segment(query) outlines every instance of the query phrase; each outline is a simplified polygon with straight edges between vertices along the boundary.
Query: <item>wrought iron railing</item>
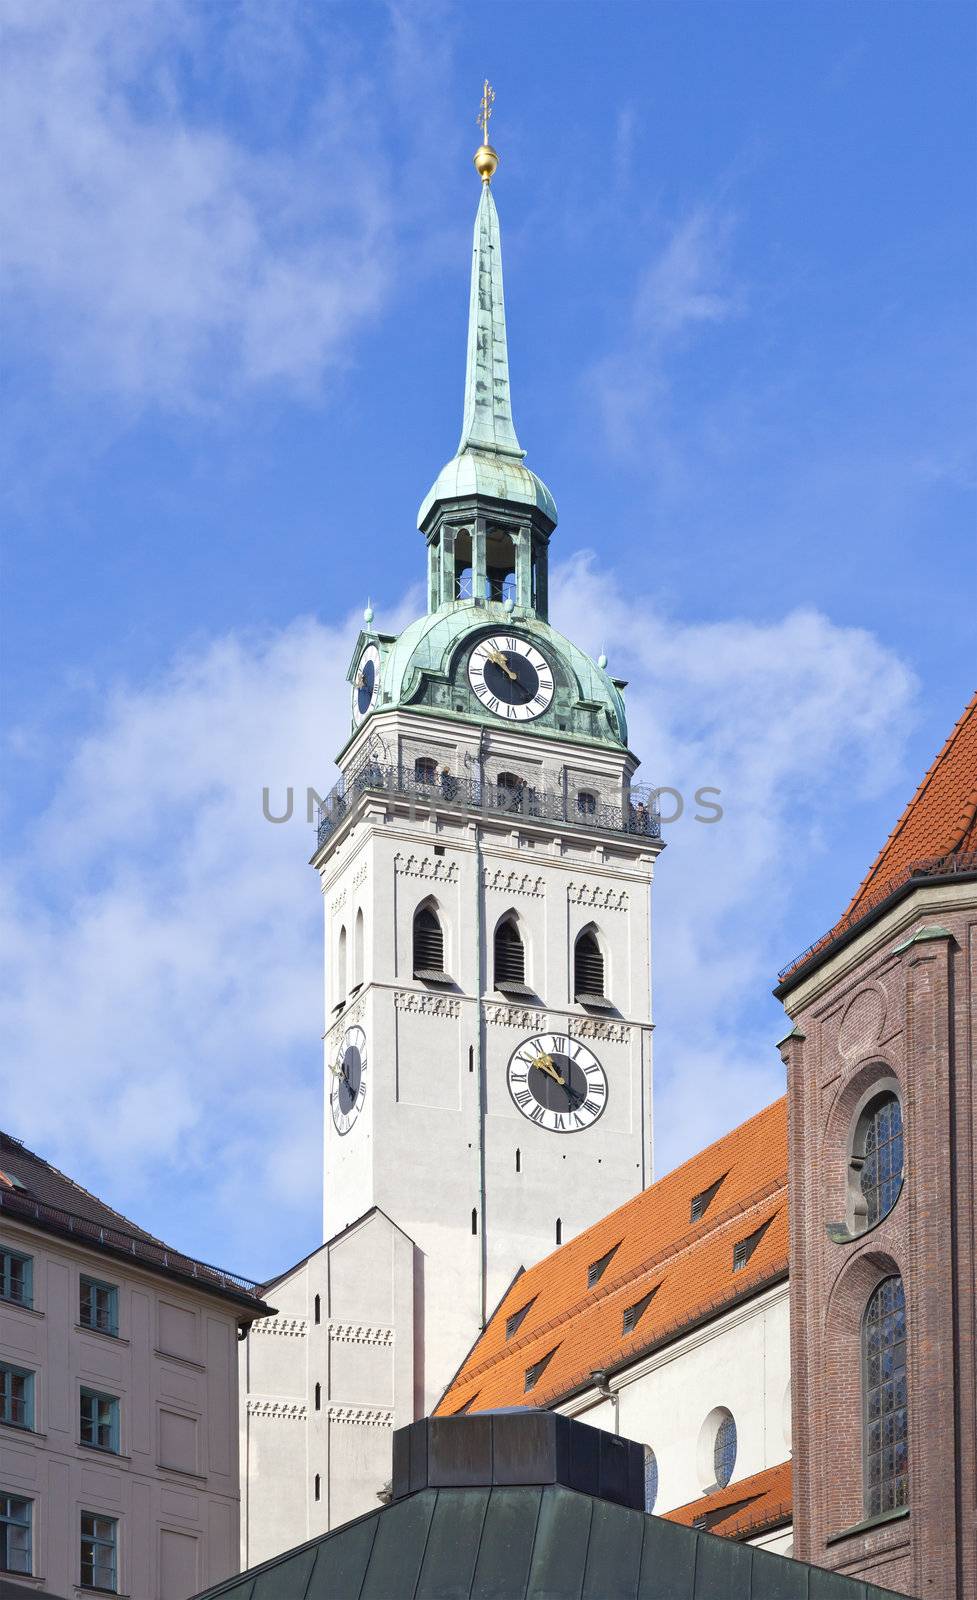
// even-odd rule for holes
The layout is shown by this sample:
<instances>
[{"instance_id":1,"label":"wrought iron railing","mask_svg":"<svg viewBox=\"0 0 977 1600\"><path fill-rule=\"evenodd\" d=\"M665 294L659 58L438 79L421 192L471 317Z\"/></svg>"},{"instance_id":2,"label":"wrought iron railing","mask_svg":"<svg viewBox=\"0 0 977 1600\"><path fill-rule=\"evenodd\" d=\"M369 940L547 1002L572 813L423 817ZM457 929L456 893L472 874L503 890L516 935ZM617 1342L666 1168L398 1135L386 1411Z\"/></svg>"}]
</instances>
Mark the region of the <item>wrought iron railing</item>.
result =
<instances>
[{"instance_id":1,"label":"wrought iron railing","mask_svg":"<svg viewBox=\"0 0 977 1600\"><path fill-rule=\"evenodd\" d=\"M538 790L530 786L513 787L482 780L480 774L460 777L445 771L433 781L418 778L401 768L367 759L352 773L341 778L318 807L318 843L320 847L348 817L361 796L386 794L429 812L432 807L472 813L506 814L516 817L567 824L591 831L621 833L661 838L661 825L656 791L645 785L624 787L619 801L607 802L588 792L585 797Z\"/></svg>"},{"instance_id":2,"label":"wrought iron railing","mask_svg":"<svg viewBox=\"0 0 977 1600\"><path fill-rule=\"evenodd\" d=\"M912 863L883 882L875 891L861 900L853 910L780 971L778 976L781 983L814 956L868 919L877 908L912 881L949 877L977 872L977 850L951 852L943 856L928 858Z\"/></svg>"},{"instance_id":3,"label":"wrought iron railing","mask_svg":"<svg viewBox=\"0 0 977 1600\"><path fill-rule=\"evenodd\" d=\"M40 1201L22 1192L0 1188L0 1211L9 1213L11 1217L33 1222L74 1239L79 1243L107 1249L116 1254L125 1255L142 1264L160 1268L215 1290L257 1301L261 1298L261 1285L255 1281L196 1260L150 1239L144 1239Z\"/></svg>"}]
</instances>

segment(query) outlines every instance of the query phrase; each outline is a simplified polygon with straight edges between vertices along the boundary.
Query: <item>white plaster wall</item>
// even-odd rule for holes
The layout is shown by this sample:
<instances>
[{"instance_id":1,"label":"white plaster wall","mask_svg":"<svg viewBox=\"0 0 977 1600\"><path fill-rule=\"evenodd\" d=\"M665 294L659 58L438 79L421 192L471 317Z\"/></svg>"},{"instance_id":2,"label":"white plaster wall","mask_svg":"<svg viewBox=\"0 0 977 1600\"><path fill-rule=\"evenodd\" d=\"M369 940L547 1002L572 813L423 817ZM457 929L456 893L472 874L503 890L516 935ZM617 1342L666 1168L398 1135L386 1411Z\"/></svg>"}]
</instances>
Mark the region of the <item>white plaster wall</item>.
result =
<instances>
[{"instance_id":1,"label":"white plaster wall","mask_svg":"<svg viewBox=\"0 0 977 1600\"><path fill-rule=\"evenodd\" d=\"M731 1411L737 1426L737 1453L731 1484L787 1460L791 1453L785 1423L784 1399L789 1379L789 1296L786 1282L716 1318L713 1322L611 1377L612 1399L601 1400L595 1389L581 1394L556 1409L653 1447L658 1465L659 1489L654 1511L662 1513L692 1501L716 1487L699 1469L699 1441L704 1422L716 1406Z\"/></svg>"},{"instance_id":2,"label":"white plaster wall","mask_svg":"<svg viewBox=\"0 0 977 1600\"><path fill-rule=\"evenodd\" d=\"M136 1269L107 1255L76 1248L4 1217L4 1240L33 1257L34 1310L0 1302L0 1357L35 1373L35 1430L0 1429L0 1480L4 1488L34 1500L34 1578L52 1593L74 1594L80 1570L80 1513L84 1508L119 1520L118 1591L148 1600L180 1600L238 1571L239 1509L237 1318L233 1308L210 1295ZM79 1444L80 1387L94 1387L120 1399L120 1455L96 1451ZM119 1337L79 1328L79 1276L84 1273L119 1287Z\"/></svg>"}]
</instances>

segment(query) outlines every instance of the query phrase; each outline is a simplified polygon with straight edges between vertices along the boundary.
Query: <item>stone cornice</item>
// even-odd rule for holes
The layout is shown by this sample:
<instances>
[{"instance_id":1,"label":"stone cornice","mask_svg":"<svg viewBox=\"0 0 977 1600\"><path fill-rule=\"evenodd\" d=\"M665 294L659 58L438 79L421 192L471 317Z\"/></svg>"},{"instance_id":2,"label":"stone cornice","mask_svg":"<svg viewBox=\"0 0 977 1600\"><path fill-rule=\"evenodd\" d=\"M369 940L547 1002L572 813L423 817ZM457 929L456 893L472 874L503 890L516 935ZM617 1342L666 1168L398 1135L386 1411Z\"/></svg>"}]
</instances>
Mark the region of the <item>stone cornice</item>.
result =
<instances>
[{"instance_id":1,"label":"stone cornice","mask_svg":"<svg viewBox=\"0 0 977 1600\"><path fill-rule=\"evenodd\" d=\"M303 1422L307 1420L307 1408L306 1403L280 1400L262 1399L249 1396L247 1400L247 1414L253 1416L259 1416L279 1421L296 1421Z\"/></svg>"}]
</instances>

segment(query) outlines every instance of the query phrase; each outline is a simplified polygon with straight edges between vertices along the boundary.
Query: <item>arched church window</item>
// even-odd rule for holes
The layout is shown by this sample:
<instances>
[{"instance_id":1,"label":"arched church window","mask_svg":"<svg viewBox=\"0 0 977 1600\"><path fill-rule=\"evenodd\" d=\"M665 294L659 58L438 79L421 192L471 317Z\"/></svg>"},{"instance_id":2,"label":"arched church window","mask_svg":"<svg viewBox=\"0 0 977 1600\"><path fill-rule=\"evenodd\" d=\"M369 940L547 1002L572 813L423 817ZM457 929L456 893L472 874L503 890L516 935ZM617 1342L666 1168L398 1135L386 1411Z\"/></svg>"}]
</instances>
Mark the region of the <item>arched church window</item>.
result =
<instances>
[{"instance_id":1,"label":"arched church window","mask_svg":"<svg viewBox=\"0 0 977 1600\"><path fill-rule=\"evenodd\" d=\"M314 1322L317 1326L321 1320L321 1299L319 1294L317 1293L314 1298Z\"/></svg>"},{"instance_id":2,"label":"arched church window","mask_svg":"<svg viewBox=\"0 0 977 1600\"><path fill-rule=\"evenodd\" d=\"M864 1228L872 1227L889 1213L898 1197L903 1181L904 1147L901 1105L897 1094L887 1089L868 1102L859 1118L853 1143L852 1166L857 1175L862 1204L857 1207L856 1222L861 1221Z\"/></svg>"},{"instance_id":3,"label":"arched church window","mask_svg":"<svg viewBox=\"0 0 977 1600\"><path fill-rule=\"evenodd\" d=\"M728 1412L719 1422L716 1432L713 1451L714 1479L719 1488L725 1488L732 1478L737 1452L737 1433L735 1420Z\"/></svg>"},{"instance_id":4,"label":"arched church window","mask_svg":"<svg viewBox=\"0 0 977 1600\"><path fill-rule=\"evenodd\" d=\"M595 934L590 930L585 930L577 936L574 948L574 991L575 999L586 1002L588 998L602 999L604 995L604 958Z\"/></svg>"},{"instance_id":5,"label":"arched church window","mask_svg":"<svg viewBox=\"0 0 977 1600\"><path fill-rule=\"evenodd\" d=\"M494 969L495 987L500 990L513 985L522 990L525 986L525 953L523 941L515 921L511 918L506 918L497 926L494 942Z\"/></svg>"},{"instance_id":6,"label":"arched church window","mask_svg":"<svg viewBox=\"0 0 977 1600\"><path fill-rule=\"evenodd\" d=\"M906 1350L907 1333L903 1279L893 1275L879 1283L867 1303L862 1326L864 1507L867 1517L908 1505L908 1407Z\"/></svg>"},{"instance_id":7,"label":"arched church window","mask_svg":"<svg viewBox=\"0 0 977 1600\"><path fill-rule=\"evenodd\" d=\"M649 1446L644 1447L644 1510L648 1513L653 1512L658 1495L658 1465L654 1450Z\"/></svg>"},{"instance_id":8,"label":"arched church window","mask_svg":"<svg viewBox=\"0 0 977 1600\"><path fill-rule=\"evenodd\" d=\"M417 785L432 785L436 783L438 776L438 768L436 760L431 757L420 757L415 760L414 767L414 780Z\"/></svg>"},{"instance_id":9,"label":"arched church window","mask_svg":"<svg viewBox=\"0 0 977 1600\"><path fill-rule=\"evenodd\" d=\"M345 924L340 929L337 950L337 1001L345 999L347 992L347 934Z\"/></svg>"},{"instance_id":10,"label":"arched church window","mask_svg":"<svg viewBox=\"0 0 977 1600\"><path fill-rule=\"evenodd\" d=\"M443 930L438 915L430 905L424 905L416 911L413 923L413 976L426 977L433 976L444 978L444 941Z\"/></svg>"}]
</instances>

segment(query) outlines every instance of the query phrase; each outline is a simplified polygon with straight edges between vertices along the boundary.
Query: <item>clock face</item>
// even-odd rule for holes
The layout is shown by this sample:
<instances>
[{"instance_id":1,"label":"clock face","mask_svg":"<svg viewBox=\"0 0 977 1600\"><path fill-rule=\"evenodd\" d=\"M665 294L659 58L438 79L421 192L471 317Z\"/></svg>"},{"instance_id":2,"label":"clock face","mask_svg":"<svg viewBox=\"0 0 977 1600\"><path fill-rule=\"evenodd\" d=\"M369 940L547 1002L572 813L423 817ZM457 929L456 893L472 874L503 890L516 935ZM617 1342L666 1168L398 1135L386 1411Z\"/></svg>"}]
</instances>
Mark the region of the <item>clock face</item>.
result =
<instances>
[{"instance_id":1,"label":"clock face","mask_svg":"<svg viewBox=\"0 0 977 1600\"><path fill-rule=\"evenodd\" d=\"M366 1094L368 1061L366 1035L361 1027L354 1026L347 1029L343 1035L335 1061L329 1064L332 1077L330 1102L333 1120L339 1134L344 1135L351 1129L363 1106Z\"/></svg>"},{"instance_id":2,"label":"clock face","mask_svg":"<svg viewBox=\"0 0 977 1600\"><path fill-rule=\"evenodd\" d=\"M520 722L536 718L546 710L553 699L554 681L552 669L543 655L526 641L516 636L499 634L483 639L475 647L469 659L468 674L472 689L482 705L500 718Z\"/></svg>"},{"instance_id":3,"label":"clock face","mask_svg":"<svg viewBox=\"0 0 977 1600\"><path fill-rule=\"evenodd\" d=\"M528 1039L518 1046L510 1060L507 1073L510 1094L521 1113L541 1128L558 1133L572 1133L590 1127L605 1111L608 1095L607 1077L599 1060L581 1041L561 1034L542 1034Z\"/></svg>"},{"instance_id":4,"label":"clock face","mask_svg":"<svg viewBox=\"0 0 977 1600\"><path fill-rule=\"evenodd\" d=\"M378 648L371 644L362 652L354 681L352 706L354 722L360 723L374 707L378 696L380 679L380 657Z\"/></svg>"}]
</instances>

